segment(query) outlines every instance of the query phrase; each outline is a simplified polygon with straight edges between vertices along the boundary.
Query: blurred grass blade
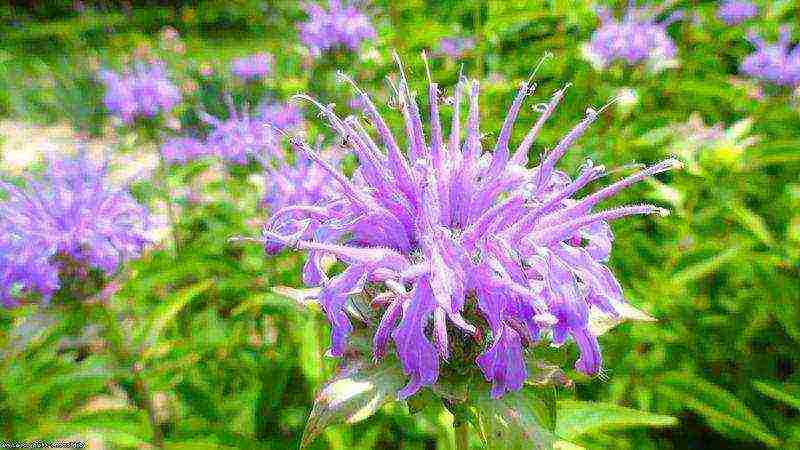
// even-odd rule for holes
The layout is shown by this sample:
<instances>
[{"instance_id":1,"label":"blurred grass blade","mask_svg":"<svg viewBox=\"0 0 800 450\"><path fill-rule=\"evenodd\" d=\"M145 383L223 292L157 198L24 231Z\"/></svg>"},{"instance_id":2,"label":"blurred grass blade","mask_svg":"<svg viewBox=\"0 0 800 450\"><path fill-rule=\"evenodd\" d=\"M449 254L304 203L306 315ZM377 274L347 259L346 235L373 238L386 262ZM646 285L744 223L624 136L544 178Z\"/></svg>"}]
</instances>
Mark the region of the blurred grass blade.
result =
<instances>
[{"instance_id":1,"label":"blurred grass blade","mask_svg":"<svg viewBox=\"0 0 800 450\"><path fill-rule=\"evenodd\" d=\"M773 399L786 404L796 409L800 410L800 386L789 384L783 384L766 380L756 380L752 382L756 390Z\"/></svg>"},{"instance_id":2,"label":"blurred grass blade","mask_svg":"<svg viewBox=\"0 0 800 450\"><path fill-rule=\"evenodd\" d=\"M616 430L639 427L671 427L677 425L677 419L670 416L632 409L609 403L568 400L558 401L558 416L556 434L560 437L567 440L573 440L583 435L590 434L595 432Z\"/></svg>"},{"instance_id":3,"label":"blurred grass blade","mask_svg":"<svg viewBox=\"0 0 800 450\"><path fill-rule=\"evenodd\" d=\"M734 245L720 253L702 262L695 264L684 269L679 272L672 277L672 282L679 286L683 286L687 284L717 271L722 265L735 259L745 247L740 245Z\"/></svg>"},{"instance_id":4,"label":"blurred grass blade","mask_svg":"<svg viewBox=\"0 0 800 450\"><path fill-rule=\"evenodd\" d=\"M769 247L775 247L775 241L764 219L760 216L752 211L740 202L734 201L731 205L734 216L740 224L754 234L761 242Z\"/></svg>"},{"instance_id":5,"label":"blurred grass blade","mask_svg":"<svg viewBox=\"0 0 800 450\"><path fill-rule=\"evenodd\" d=\"M208 289L212 284L214 280L205 280L205 281L183 289L156 308L145 323L144 329L136 343L151 348L156 342L164 330L183 308L187 306L190 302ZM146 354L148 349L144 349Z\"/></svg>"},{"instance_id":6,"label":"blurred grass blade","mask_svg":"<svg viewBox=\"0 0 800 450\"><path fill-rule=\"evenodd\" d=\"M684 406L704 417L713 428L721 432L741 437L749 437L757 440L771 447L779 447L781 442L749 408L732 394L709 382L688 373L676 373L668 374L660 383L657 388L663 395L672 399L678 405Z\"/></svg>"}]
</instances>

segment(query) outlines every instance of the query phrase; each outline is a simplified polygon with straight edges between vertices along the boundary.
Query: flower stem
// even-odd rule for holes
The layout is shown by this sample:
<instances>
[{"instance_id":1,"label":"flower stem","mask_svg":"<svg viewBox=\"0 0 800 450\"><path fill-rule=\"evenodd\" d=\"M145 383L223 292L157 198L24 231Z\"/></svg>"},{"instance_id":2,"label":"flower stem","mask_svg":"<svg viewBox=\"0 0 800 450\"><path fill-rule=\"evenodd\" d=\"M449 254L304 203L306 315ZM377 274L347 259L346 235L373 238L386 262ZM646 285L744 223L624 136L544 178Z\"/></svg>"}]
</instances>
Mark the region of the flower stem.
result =
<instances>
[{"instance_id":1,"label":"flower stem","mask_svg":"<svg viewBox=\"0 0 800 450\"><path fill-rule=\"evenodd\" d=\"M454 432L455 436L455 446L456 450L469 450L469 425L467 421L463 421L456 424Z\"/></svg>"},{"instance_id":2,"label":"flower stem","mask_svg":"<svg viewBox=\"0 0 800 450\"><path fill-rule=\"evenodd\" d=\"M141 375L142 368L141 364L137 363L133 366L134 380L134 388L140 398L145 410L147 411L149 420L153 434L153 443L156 448L164 448L163 436L155 407L153 403L151 393L145 380Z\"/></svg>"},{"instance_id":3,"label":"flower stem","mask_svg":"<svg viewBox=\"0 0 800 450\"><path fill-rule=\"evenodd\" d=\"M129 368L133 376L133 388L143 409L147 412L153 435L153 445L157 448L164 448L163 436L156 411L149 388L142 373L144 369L142 364L136 360L137 356L131 349L123 329L118 325L118 320L109 304L102 304L105 327L106 340L111 353L115 358L120 366Z\"/></svg>"},{"instance_id":4,"label":"flower stem","mask_svg":"<svg viewBox=\"0 0 800 450\"><path fill-rule=\"evenodd\" d=\"M169 223L176 254L180 253L180 239L179 232L177 228L178 222L169 190L168 179L168 169L167 164L161 149L161 141L155 141L158 148L159 164L158 170L159 174L157 181L162 192L166 206Z\"/></svg>"}]
</instances>

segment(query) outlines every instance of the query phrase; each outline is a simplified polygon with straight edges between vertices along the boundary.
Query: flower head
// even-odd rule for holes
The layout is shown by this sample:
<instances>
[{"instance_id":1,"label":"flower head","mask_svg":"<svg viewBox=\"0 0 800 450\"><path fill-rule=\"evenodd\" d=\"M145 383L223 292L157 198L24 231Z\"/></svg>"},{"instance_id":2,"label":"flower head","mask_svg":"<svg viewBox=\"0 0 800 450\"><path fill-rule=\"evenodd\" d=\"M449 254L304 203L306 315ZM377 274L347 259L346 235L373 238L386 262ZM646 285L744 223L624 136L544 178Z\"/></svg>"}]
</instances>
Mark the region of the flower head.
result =
<instances>
[{"instance_id":1,"label":"flower head","mask_svg":"<svg viewBox=\"0 0 800 450\"><path fill-rule=\"evenodd\" d=\"M266 53L258 53L250 56L235 59L232 63L231 68L232 74L243 81L253 81L264 77L270 74L272 70L273 57Z\"/></svg>"},{"instance_id":2,"label":"flower head","mask_svg":"<svg viewBox=\"0 0 800 450\"><path fill-rule=\"evenodd\" d=\"M583 53L587 59L600 69L604 69L616 61L621 61L628 65L646 64L649 69L656 72L676 65L677 47L666 31L667 26L683 17L681 12L676 12L661 22L655 20L664 8L636 7L632 2L622 20L616 19L608 9L600 9L601 26L593 33L590 41L583 46Z\"/></svg>"},{"instance_id":3,"label":"flower head","mask_svg":"<svg viewBox=\"0 0 800 450\"><path fill-rule=\"evenodd\" d=\"M335 196L313 206L293 205L277 210L264 227L263 238L269 244L288 246L308 253L303 282L322 288L318 299L332 327L330 355L342 356L354 327L350 297L365 290L384 293L375 298L373 306L383 314L373 336L375 359L385 356L391 342L410 382L398 393L402 399L437 381L441 366L451 358L451 339L462 339L475 350L474 362L492 386L493 397L521 388L527 374L523 356L524 347L547 339L558 346L572 339L581 351L575 368L587 374L597 374L603 363L596 335L589 328L589 313L617 317L625 305L620 285L606 265L614 238L609 223L625 216L666 212L655 205L635 204L596 211L597 204L638 181L676 166L676 160L663 161L588 195L575 196L583 188L604 175L604 168L587 161L575 179L556 169L556 163L600 114L589 108L584 118L532 169L527 169L528 153L541 128L563 98L565 88L556 92L515 152L511 152L510 141L514 124L525 99L535 87L529 79L519 89L491 152L485 152L480 125L478 82L463 80L455 87L450 135L446 140L439 117L439 92L437 84L430 82L429 137L417 104L403 74L396 88L397 103L405 120L406 154L368 96L357 89L368 121L374 125L381 144L376 143L357 117L339 118L330 107L316 103L329 124L359 161L359 166L349 178L298 137L289 140L297 152L305 154L334 179ZM341 273L329 277L322 260L334 256L346 266ZM465 89L469 107L466 127L462 127L460 111ZM287 213L296 217L292 233L283 232Z\"/></svg>"},{"instance_id":4,"label":"flower head","mask_svg":"<svg viewBox=\"0 0 800 450\"><path fill-rule=\"evenodd\" d=\"M344 3L340 0L329 0L327 10L319 4L308 2L304 3L303 7L308 15L308 20L299 25L300 37L303 42L316 57L324 52L340 47L355 51L364 40L373 39L377 36L368 16L362 12L352 3Z\"/></svg>"},{"instance_id":5,"label":"flower head","mask_svg":"<svg viewBox=\"0 0 800 450\"><path fill-rule=\"evenodd\" d=\"M306 217L304 212L291 212L292 207L306 208L304 207L328 206L331 200L336 197L335 181L332 174L317 164L304 153L295 154L295 159L293 164L286 160L278 160L276 165L268 161L261 161L265 168L266 191L262 204L273 213L281 211L281 215L272 217L272 230L286 234L292 234L303 228L298 224ZM322 155L325 161L334 167L338 167L339 153L334 150L330 150ZM270 253L277 253L284 246L279 243L267 242L264 248Z\"/></svg>"},{"instance_id":6,"label":"flower head","mask_svg":"<svg viewBox=\"0 0 800 450\"><path fill-rule=\"evenodd\" d=\"M475 40L472 38L447 37L439 40L437 53L453 58L459 58L475 47Z\"/></svg>"},{"instance_id":7,"label":"flower head","mask_svg":"<svg viewBox=\"0 0 800 450\"><path fill-rule=\"evenodd\" d=\"M104 104L109 111L128 124L139 117L152 118L162 112L167 112L174 108L181 100L180 91L167 76L165 65L160 61L149 63L139 61L134 65L133 70L129 69L120 74L109 70L104 70L99 73L99 80L104 84L106 91L104 98Z\"/></svg>"},{"instance_id":8,"label":"flower head","mask_svg":"<svg viewBox=\"0 0 800 450\"><path fill-rule=\"evenodd\" d=\"M109 274L116 270L121 261L140 254L147 241L146 234L150 226L148 211L134 199L127 190L110 186L106 164L89 159L83 152L77 155L51 159L46 173L40 178L29 177L25 189L6 183L0 184L8 197L0 203L0 301L8 307L18 303L21 295L36 293L47 299L59 289L59 275L63 267L63 257Z\"/></svg>"},{"instance_id":9,"label":"flower head","mask_svg":"<svg viewBox=\"0 0 800 450\"><path fill-rule=\"evenodd\" d=\"M191 137L175 137L167 140L161 147L161 152L166 162L174 164L185 164L189 162L210 155L209 147L199 140Z\"/></svg>"},{"instance_id":10,"label":"flower head","mask_svg":"<svg viewBox=\"0 0 800 450\"><path fill-rule=\"evenodd\" d=\"M264 121L281 130L288 130L296 128L302 124L303 120L302 112L298 106L290 103L272 102L265 102L259 108L260 116Z\"/></svg>"},{"instance_id":11,"label":"flower head","mask_svg":"<svg viewBox=\"0 0 800 450\"><path fill-rule=\"evenodd\" d=\"M749 40L756 47L756 51L746 57L740 66L740 71L748 76L780 86L796 87L800 85L800 45L795 45L792 49L790 44L791 34L788 27L782 27L779 40L774 44L768 44L752 31L749 35Z\"/></svg>"},{"instance_id":12,"label":"flower head","mask_svg":"<svg viewBox=\"0 0 800 450\"><path fill-rule=\"evenodd\" d=\"M283 157L283 151L272 126L261 118L250 113L246 106L241 112L236 109L230 97L225 97L229 107L229 118L222 120L205 113L201 113L201 119L212 127L206 141L209 152L213 153L227 161L236 164L243 165L247 164L251 155L257 154L270 153L279 159Z\"/></svg>"},{"instance_id":13,"label":"flower head","mask_svg":"<svg viewBox=\"0 0 800 450\"><path fill-rule=\"evenodd\" d=\"M743 22L748 19L755 17L758 13L758 7L752 2L744 0L728 0L720 5L717 12L717 17L722 21L728 25L736 25Z\"/></svg>"}]
</instances>

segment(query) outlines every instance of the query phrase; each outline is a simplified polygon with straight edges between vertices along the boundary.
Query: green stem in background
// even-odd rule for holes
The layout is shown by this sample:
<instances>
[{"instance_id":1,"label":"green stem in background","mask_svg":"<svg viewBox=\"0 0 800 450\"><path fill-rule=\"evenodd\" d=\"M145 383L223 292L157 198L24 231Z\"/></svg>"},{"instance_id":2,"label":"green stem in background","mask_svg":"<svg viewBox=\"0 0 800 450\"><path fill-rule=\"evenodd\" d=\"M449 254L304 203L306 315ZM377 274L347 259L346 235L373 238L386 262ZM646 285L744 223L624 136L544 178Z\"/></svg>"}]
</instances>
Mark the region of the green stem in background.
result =
<instances>
[{"instance_id":1,"label":"green stem in background","mask_svg":"<svg viewBox=\"0 0 800 450\"><path fill-rule=\"evenodd\" d=\"M153 434L153 444L158 448L164 448L163 436L159 422L157 412L152 400L153 398L146 382L144 378L141 374L143 368L141 364L137 362L133 366L134 382L133 386L143 405L148 414L149 420Z\"/></svg>"},{"instance_id":2,"label":"green stem in background","mask_svg":"<svg viewBox=\"0 0 800 450\"><path fill-rule=\"evenodd\" d=\"M158 138L154 138L153 141L157 148L159 158L158 175L156 178L157 188L162 194L166 206L170 229L174 243L175 253L180 253L180 236L177 227L177 218L171 196L169 191L168 180L168 168L162 152L162 141Z\"/></svg>"},{"instance_id":3,"label":"green stem in background","mask_svg":"<svg viewBox=\"0 0 800 450\"><path fill-rule=\"evenodd\" d=\"M164 448L164 439L158 419L158 415L154 404L150 390L143 374L144 366L137 360L137 356L131 349L124 331L118 324L118 320L111 308L109 302L101 305L105 328L105 335L111 354L123 369L129 370L133 377L133 389L142 407L147 412L153 435L153 445L158 448Z\"/></svg>"},{"instance_id":4,"label":"green stem in background","mask_svg":"<svg viewBox=\"0 0 800 450\"><path fill-rule=\"evenodd\" d=\"M458 420L454 425L455 429L454 431L455 437L455 446L456 450L469 450L469 425L467 421L461 421L459 424Z\"/></svg>"},{"instance_id":5,"label":"green stem in background","mask_svg":"<svg viewBox=\"0 0 800 450\"><path fill-rule=\"evenodd\" d=\"M476 79L483 79L483 58L484 38L482 20L481 16L483 7L483 0L475 1L474 24L476 40L476 45L475 49L476 53L475 59L476 69Z\"/></svg>"}]
</instances>

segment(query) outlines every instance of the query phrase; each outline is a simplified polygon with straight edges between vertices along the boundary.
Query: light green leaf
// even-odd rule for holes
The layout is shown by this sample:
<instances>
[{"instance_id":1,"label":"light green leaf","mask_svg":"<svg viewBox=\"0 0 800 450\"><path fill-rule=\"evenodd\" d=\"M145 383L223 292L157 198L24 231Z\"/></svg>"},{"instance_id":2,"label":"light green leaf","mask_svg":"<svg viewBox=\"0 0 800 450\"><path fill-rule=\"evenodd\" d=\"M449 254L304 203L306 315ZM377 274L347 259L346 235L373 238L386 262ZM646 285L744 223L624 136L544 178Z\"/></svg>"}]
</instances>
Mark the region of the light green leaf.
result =
<instances>
[{"instance_id":1,"label":"light green leaf","mask_svg":"<svg viewBox=\"0 0 800 450\"><path fill-rule=\"evenodd\" d=\"M573 381L566 376L559 366L551 364L543 360L530 356L526 358L526 365L530 374L526 382L539 387L554 386L572 387Z\"/></svg>"},{"instance_id":2,"label":"light green leaf","mask_svg":"<svg viewBox=\"0 0 800 450\"><path fill-rule=\"evenodd\" d=\"M556 434L563 439L571 440L583 435L601 431L616 430L637 427L668 427L676 425L678 421L674 417L646 412L608 403L568 400L558 401L558 418L556 430Z\"/></svg>"},{"instance_id":3,"label":"light green leaf","mask_svg":"<svg viewBox=\"0 0 800 450\"><path fill-rule=\"evenodd\" d=\"M682 405L703 416L713 428L719 431L741 436L748 436L758 440L769 446L776 447L780 445L780 441L749 408L732 394L713 384L688 373L672 373L663 379L657 386L658 391L674 400L678 405Z\"/></svg>"},{"instance_id":4,"label":"light green leaf","mask_svg":"<svg viewBox=\"0 0 800 450\"><path fill-rule=\"evenodd\" d=\"M479 432L488 450L536 450L554 449L557 439L553 433L556 421L555 388L538 389L526 387L517 392L509 392L499 399L491 399L485 386L481 388L473 388L470 406L477 423Z\"/></svg>"},{"instance_id":5,"label":"light green leaf","mask_svg":"<svg viewBox=\"0 0 800 450\"><path fill-rule=\"evenodd\" d=\"M626 321L636 321L653 322L657 319L627 303L624 302L617 307L618 317L613 317L604 313L595 307L591 308L589 314L589 330L596 336L601 336L618 325Z\"/></svg>"},{"instance_id":6,"label":"light green leaf","mask_svg":"<svg viewBox=\"0 0 800 450\"><path fill-rule=\"evenodd\" d=\"M147 343L144 353L145 359L148 355L147 349L152 347L168 324L176 317L181 310L200 294L208 289L212 284L213 280L205 280L205 281L183 289L155 309L148 319L144 329L137 340L141 344Z\"/></svg>"},{"instance_id":7,"label":"light green leaf","mask_svg":"<svg viewBox=\"0 0 800 450\"><path fill-rule=\"evenodd\" d=\"M330 382L318 394L303 434L300 450L307 448L328 426L343 422L351 424L368 418L386 403L396 398L396 393L405 384L405 376L397 363L385 361L378 366L365 361L355 361L350 363Z\"/></svg>"},{"instance_id":8,"label":"light green leaf","mask_svg":"<svg viewBox=\"0 0 800 450\"><path fill-rule=\"evenodd\" d=\"M273 288L273 292L280 295L295 301L299 306L307 307L318 304L318 297L322 289L318 287L312 288L305 288L299 289L283 286L278 286Z\"/></svg>"},{"instance_id":9,"label":"light green leaf","mask_svg":"<svg viewBox=\"0 0 800 450\"><path fill-rule=\"evenodd\" d=\"M742 226L751 231L761 242L770 247L775 246L775 241L764 219L740 202L734 201L731 205L734 216Z\"/></svg>"},{"instance_id":10,"label":"light green leaf","mask_svg":"<svg viewBox=\"0 0 800 450\"><path fill-rule=\"evenodd\" d=\"M771 398L784 403L797 409L800 410L800 386L789 384L783 384L767 380L756 380L752 382L756 390Z\"/></svg>"},{"instance_id":11,"label":"light green leaf","mask_svg":"<svg viewBox=\"0 0 800 450\"><path fill-rule=\"evenodd\" d=\"M675 274L672 278L674 284L680 286L696 280L715 272L724 264L732 260L738 256L741 251L745 250L745 247L741 245L733 245L720 253L706 260L688 267Z\"/></svg>"}]
</instances>

